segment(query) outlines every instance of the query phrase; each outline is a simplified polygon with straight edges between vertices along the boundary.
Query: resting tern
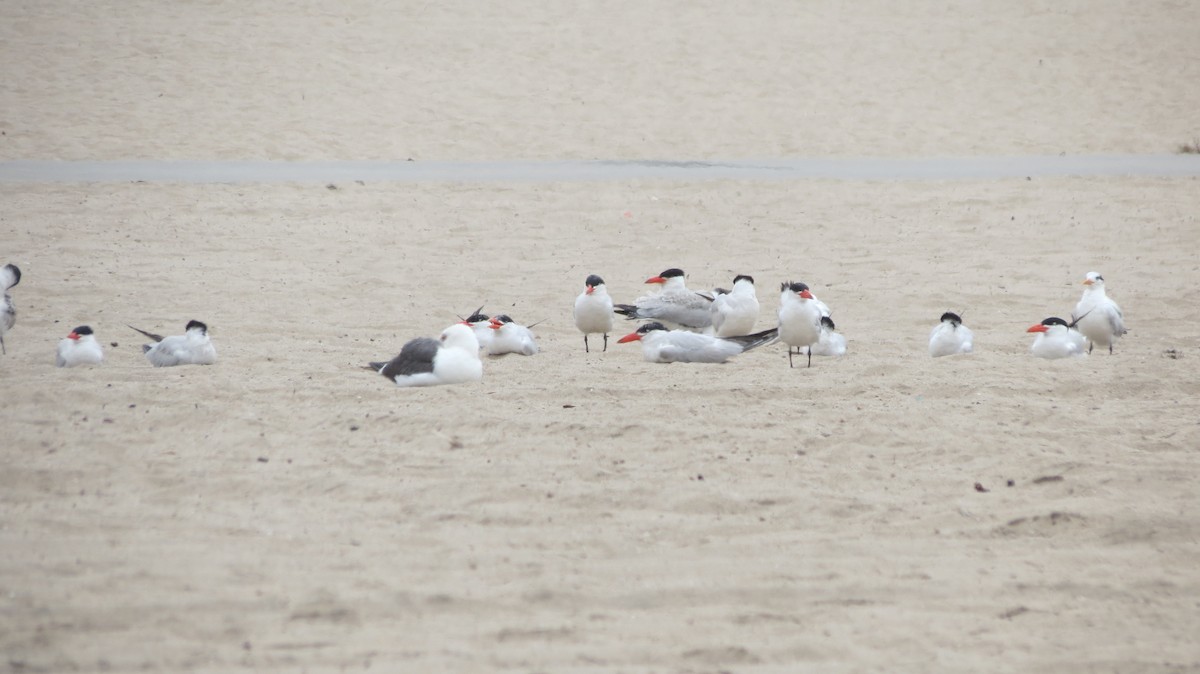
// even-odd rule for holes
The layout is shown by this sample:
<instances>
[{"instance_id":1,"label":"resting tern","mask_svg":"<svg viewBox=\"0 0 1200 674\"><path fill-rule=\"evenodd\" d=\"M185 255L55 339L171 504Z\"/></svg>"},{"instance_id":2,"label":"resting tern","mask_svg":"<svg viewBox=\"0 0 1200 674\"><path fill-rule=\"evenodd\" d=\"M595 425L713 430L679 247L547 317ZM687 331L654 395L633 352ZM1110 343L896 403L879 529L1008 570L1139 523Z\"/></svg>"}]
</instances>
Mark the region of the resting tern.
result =
<instances>
[{"instance_id":1,"label":"resting tern","mask_svg":"<svg viewBox=\"0 0 1200 674\"><path fill-rule=\"evenodd\" d=\"M649 279L644 283L661 285L660 293L644 296L637 299L634 304L615 304L615 312L631 319L648 319L675 324L686 328L703 329L712 325L712 316L710 312L711 299L688 289L685 284L684 272L676 267L664 271L659 275Z\"/></svg>"},{"instance_id":2,"label":"resting tern","mask_svg":"<svg viewBox=\"0 0 1200 674\"><path fill-rule=\"evenodd\" d=\"M807 285L803 283L789 281L781 285L780 307L778 311L779 325L779 339L789 347L789 367L792 367L793 347L801 348L811 347L820 341L822 329L821 321L823 304L814 298ZM811 349L809 349L807 366L811 367Z\"/></svg>"},{"instance_id":3,"label":"resting tern","mask_svg":"<svg viewBox=\"0 0 1200 674\"><path fill-rule=\"evenodd\" d=\"M491 321L488 315L481 313L482 306L461 322L472 328L475 335L481 351L487 352L490 347L496 333L491 328Z\"/></svg>"},{"instance_id":4,"label":"resting tern","mask_svg":"<svg viewBox=\"0 0 1200 674\"><path fill-rule=\"evenodd\" d=\"M192 364L201 365L212 365L216 359L216 351L207 333L208 328L203 322L192 320L187 323L184 335L164 337L131 326L127 326L155 341L153 345L143 345L143 350L148 360L156 367L163 367Z\"/></svg>"},{"instance_id":5,"label":"resting tern","mask_svg":"<svg viewBox=\"0 0 1200 674\"><path fill-rule=\"evenodd\" d=\"M778 335L778 329L772 329L750 335L720 338L684 330L668 330L662 323L654 321L644 324L635 331L619 339L618 344L641 340L644 359L649 362L666 363L680 362L723 363L732 357L754 348L774 341Z\"/></svg>"},{"instance_id":6,"label":"resting tern","mask_svg":"<svg viewBox=\"0 0 1200 674\"><path fill-rule=\"evenodd\" d=\"M603 333L604 352L607 348L608 334L613 328L613 302L607 291L605 282L600 276L593 274L586 277L584 290L578 295L575 301L573 313L576 327L584 334L585 352L590 352L588 344L588 334Z\"/></svg>"},{"instance_id":7,"label":"resting tern","mask_svg":"<svg viewBox=\"0 0 1200 674\"><path fill-rule=\"evenodd\" d=\"M94 337L93 330L87 325L77 327L65 338L58 343L56 357L56 367L74 367L80 365L100 364L104 357L103 349Z\"/></svg>"},{"instance_id":8,"label":"resting tern","mask_svg":"<svg viewBox=\"0 0 1200 674\"><path fill-rule=\"evenodd\" d=\"M411 340L405 344L399 354L389 362L371 362L369 368L394 381L398 387L411 387L476 382L482 380L482 365L479 355L480 348L473 329L465 322L452 325L443 330L439 339L423 337Z\"/></svg>"},{"instance_id":9,"label":"resting tern","mask_svg":"<svg viewBox=\"0 0 1200 674\"><path fill-rule=\"evenodd\" d=\"M819 341L810 347L802 347L801 354L811 351L811 355L840 357L845 355L847 342L844 336L836 332L836 327L830 316L822 316L820 320L821 328Z\"/></svg>"},{"instance_id":10,"label":"resting tern","mask_svg":"<svg viewBox=\"0 0 1200 674\"><path fill-rule=\"evenodd\" d=\"M1111 355L1113 351L1113 345L1117 338L1127 333L1121 310L1117 304L1107 296L1103 277L1097 272L1089 272L1082 283L1086 286L1082 296L1075 309L1075 314L1082 317L1077 320L1078 330L1088 339L1088 353L1090 354L1094 345L1107 346Z\"/></svg>"},{"instance_id":11,"label":"resting tern","mask_svg":"<svg viewBox=\"0 0 1200 674\"><path fill-rule=\"evenodd\" d=\"M711 321L715 336L720 337L727 337L750 334L757 320L760 307L756 294L753 276L745 275L736 275L733 281L732 290L726 291L719 290L714 293L710 307Z\"/></svg>"},{"instance_id":12,"label":"resting tern","mask_svg":"<svg viewBox=\"0 0 1200 674\"><path fill-rule=\"evenodd\" d=\"M515 323L508 315L497 315L490 320L490 327L494 332L494 337L487 351L489 355L497 356L512 353L517 353L528 356L536 354L539 349L534 335L529 327Z\"/></svg>"},{"instance_id":13,"label":"resting tern","mask_svg":"<svg viewBox=\"0 0 1200 674\"><path fill-rule=\"evenodd\" d=\"M1057 317L1048 317L1040 323L1030 327L1026 332L1033 333L1038 333L1031 347L1032 354L1036 357L1051 359L1056 359L1087 355L1084 349L1086 340L1084 336L1075 329L1075 323L1068 324L1065 320Z\"/></svg>"},{"instance_id":14,"label":"resting tern","mask_svg":"<svg viewBox=\"0 0 1200 674\"><path fill-rule=\"evenodd\" d=\"M962 323L962 319L958 314L951 312L944 312L941 317L939 324L931 331L929 341L929 352L931 357L938 357L971 353L973 348L973 332Z\"/></svg>"},{"instance_id":15,"label":"resting tern","mask_svg":"<svg viewBox=\"0 0 1200 674\"><path fill-rule=\"evenodd\" d=\"M7 353L3 338L5 333L15 325L16 313L9 290L18 284L21 278L21 271L16 265L9 263L0 269L0 353Z\"/></svg>"}]
</instances>

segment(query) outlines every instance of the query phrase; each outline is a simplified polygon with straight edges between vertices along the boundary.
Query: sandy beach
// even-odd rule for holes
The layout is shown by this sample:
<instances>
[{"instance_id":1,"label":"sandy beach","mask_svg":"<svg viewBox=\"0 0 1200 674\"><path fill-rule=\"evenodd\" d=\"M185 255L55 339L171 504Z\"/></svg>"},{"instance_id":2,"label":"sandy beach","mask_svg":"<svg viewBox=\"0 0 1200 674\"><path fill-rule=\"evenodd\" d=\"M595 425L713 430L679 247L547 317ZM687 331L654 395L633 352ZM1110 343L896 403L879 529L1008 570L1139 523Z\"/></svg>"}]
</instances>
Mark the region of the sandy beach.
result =
<instances>
[{"instance_id":1,"label":"sandy beach","mask_svg":"<svg viewBox=\"0 0 1200 674\"><path fill-rule=\"evenodd\" d=\"M1200 179L1136 176L863 180L329 181L219 184L100 182L0 184L0 258L25 272L12 294L18 315L0 363L0 666L14 672L129 671L784 672L1200 672L1200 457L1200 261ZM810 4L741 8L710 3L588 5L367 3L88 4L14 4L0 28L0 160L686 160L815 157L986 157L1169 153L1198 135L1198 7L1165 3ZM726 287L738 272L757 279L761 329L774 325L780 281L804 280L830 305L850 353L789 370L784 346L765 346L723 365L647 364L636 344L586 352L569 313L588 273L602 274L618 303L644 294L646 277L681 266L693 288ZM481 306L537 325L541 354L486 359L482 383L404 391L361 367ZM1102 272L1131 329L1114 351L1061 362L1031 358L1026 328L1050 315L1069 316L1088 270ZM220 359L210 367L150 368L130 327L177 335L190 318L208 322ZM927 335L944 310L959 310L978 337L971 356L929 359ZM92 325L108 356L99 368L55 369L54 344L79 324Z\"/></svg>"}]
</instances>

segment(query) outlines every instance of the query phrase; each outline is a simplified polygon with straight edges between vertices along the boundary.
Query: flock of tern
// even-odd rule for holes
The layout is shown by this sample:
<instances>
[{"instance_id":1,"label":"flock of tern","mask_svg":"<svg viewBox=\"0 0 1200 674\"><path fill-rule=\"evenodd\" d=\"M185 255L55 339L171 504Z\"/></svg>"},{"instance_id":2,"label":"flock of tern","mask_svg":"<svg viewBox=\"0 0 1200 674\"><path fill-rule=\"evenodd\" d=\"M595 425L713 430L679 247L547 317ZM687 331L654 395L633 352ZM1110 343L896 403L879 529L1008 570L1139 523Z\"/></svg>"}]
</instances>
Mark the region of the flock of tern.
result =
<instances>
[{"instance_id":1,"label":"flock of tern","mask_svg":"<svg viewBox=\"0 0 1200 674\"><path fill-rule=\"evenodd\" d=\"M645 281L659 288L629 304L614 304L602 277L589 274L573 306L574 324L583 335L585 351L590 351L589 335L602 335L605 352L615 316L647 321L632 332L618 339L618 343L641 342L644 360L657 363L689 362L722 363L746 351L778 341L788 346L789 367L796 355L805 356L810 368L813 355L838 357L846 353L846 338L836 331L831 311L804 282L782 282L777 327L752 333L760 311L753 276L736 275L731 288L697 292L686 287L684 271L673 267ZM446 328L437 339L423 337L408 341L392 361L371 363L366 367L404 387L462 383L482 380L482 355L537 354L539 349L533 331L506 315L490 316L477 312ZM1036 335L1030 349L1034 357L1053 359L1087 355L1098 345L1112 353L1115 341L1127 332L1120 307L1107 296L1103 276L1089 271L1084 281L1085 289L1069 321L1051 316L1026 330ZM155 367L214 364L217 354L203 321L188 321L183 335L163 336L128 326L153 341L143 346L144 355ZM972 353L974 336L959 314L946 311L929 335L929 354L933 357ZM72 330L57 346L56 366L67 367L102 363L105 355L91 328L85 324ZM0 349L6 353L3 336L15 326L16 311L9 291L21 281L21 270L9 263L0 269Z\"/></svg>"}]
</instances>

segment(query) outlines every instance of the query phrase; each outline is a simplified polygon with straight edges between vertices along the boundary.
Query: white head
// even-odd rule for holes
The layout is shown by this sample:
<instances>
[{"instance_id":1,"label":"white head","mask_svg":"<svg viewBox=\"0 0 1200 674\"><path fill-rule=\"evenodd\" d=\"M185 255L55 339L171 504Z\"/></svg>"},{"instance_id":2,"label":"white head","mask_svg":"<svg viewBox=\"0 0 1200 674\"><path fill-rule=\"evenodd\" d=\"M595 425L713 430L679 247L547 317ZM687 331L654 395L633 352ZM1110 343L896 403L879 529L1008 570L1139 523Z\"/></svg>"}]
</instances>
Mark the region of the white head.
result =
<instances>
[{"instance_id":1,"label":"white head","mask_svg":"<svg viewBox=\"0 0 1200 674\"><path fill-rule=\"evenodd\" d=\"M1105 286L1103 276L1098 272L1093 271L1087 273L1085 279L1082 283L1090 290L1095 289L1099 289L1103 290Z\"/></svg>"},{"instance_id":2,"label":"white head","mask_svg":"<svg viewBox=\"0 0 1200 674\"><path fill-rule=\"evenodd\" d=\"M457 348L466 350L476 354L479 349L479 343L474 331L467 323L457 323L448 327L441 333L440 338L443 345L448 348Z\"/></svg>"}]
</instances>

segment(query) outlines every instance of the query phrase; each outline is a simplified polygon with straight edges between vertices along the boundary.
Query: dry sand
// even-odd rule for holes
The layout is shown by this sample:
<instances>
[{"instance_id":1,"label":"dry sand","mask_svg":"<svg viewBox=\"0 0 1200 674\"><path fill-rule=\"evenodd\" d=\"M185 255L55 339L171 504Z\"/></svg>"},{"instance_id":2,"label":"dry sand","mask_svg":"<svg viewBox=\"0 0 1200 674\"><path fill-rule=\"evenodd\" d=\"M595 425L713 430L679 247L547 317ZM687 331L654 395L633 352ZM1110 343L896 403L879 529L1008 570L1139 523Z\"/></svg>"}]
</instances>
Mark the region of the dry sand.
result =
<instances>
[{"instance_id":1,"label":"dry sand","mask_svg":"<svg viewBox=\"0 0 1200 674\"><path fill-rule=\"evenodd\" d=\"M1200 670L1200 457L1200 306L1191 299L1200 277L1200 180L1145 178L1016 179L988 181L825 181L211 185L0 185L0 257L26 272L13 292L19 315L0 365L0 666L15 671L432 671L819 672L896 671L1148 672ZM543 7L543 3L418 4L222 3L54 3L7 7L1 31L0 159L385 159L660 158L1165 152L1196 134L1200 67L1194 35L1198 6L1136 3L820 4L741 9L709 2ZM601 273L619 302L641 295L644 278L679 265L697 288L728 284L735 272L755 275L769 326L783 279L805 280L832 306L851 353L791 370L783 346L765 347L720 367L645 364L635 344L586 354L569 312L586 274ZM483 304L538 325L543 354L488 360L482 384L406 391L359 367ZM1029 357L1026 326L1073 308L1088 270L1103 272L1132 329L1113 354L1053 363ZM129 325L171 334L193 317L209 322L221 359L213 367L150 368ZM943 310L960 309L978 336L974 356L930 360L927 333ZM101 368L55 370L54 342L84 322L111 348Z\"/></svg>"}]
</instances>

